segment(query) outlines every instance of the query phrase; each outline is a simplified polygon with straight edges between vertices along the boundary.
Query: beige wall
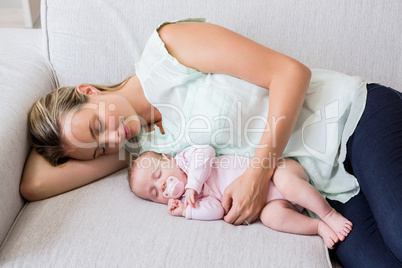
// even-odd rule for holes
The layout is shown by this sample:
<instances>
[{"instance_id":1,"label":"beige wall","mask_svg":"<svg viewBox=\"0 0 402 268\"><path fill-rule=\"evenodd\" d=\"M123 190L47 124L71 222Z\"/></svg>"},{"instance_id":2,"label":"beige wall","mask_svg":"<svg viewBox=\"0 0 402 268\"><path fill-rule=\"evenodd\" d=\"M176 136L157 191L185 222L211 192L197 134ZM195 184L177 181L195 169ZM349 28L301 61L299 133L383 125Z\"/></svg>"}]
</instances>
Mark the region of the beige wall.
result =
<instances>
[{"instance_id":1,"label":"beige wall","mask_svg":"<svg viewBox=\"0 0 402 268\"><path fill-rule=\"evenodd\" d=\"M31 28L36 27L39 25L40 21L40 0L22 0L22 5L24 16L25 23L25 27Z\"/></svg>"},{"instance_id":2,"label":"beige wall","mask_svg":"<svg viewBox=\"0 0 402 268\"><path fill-rule=\"evenodd\" d=\"M14 25L19 25L18 27L32 28L36 28L40 26L40 0L0 0L0 6L1 16L2 16L0 21L1 25L7 25L7 27Z\"/></svg>"},{"instance_id":3,"label":"beige wall","mask_svg":"<svg viewBox=\"0 0 402 268\"><path fill-rule=\"evenodd\" d=\"M21 8L22 6L21 1L19 0L0 0L0 7L3 8Z\"/></svg>"}]
</instances>

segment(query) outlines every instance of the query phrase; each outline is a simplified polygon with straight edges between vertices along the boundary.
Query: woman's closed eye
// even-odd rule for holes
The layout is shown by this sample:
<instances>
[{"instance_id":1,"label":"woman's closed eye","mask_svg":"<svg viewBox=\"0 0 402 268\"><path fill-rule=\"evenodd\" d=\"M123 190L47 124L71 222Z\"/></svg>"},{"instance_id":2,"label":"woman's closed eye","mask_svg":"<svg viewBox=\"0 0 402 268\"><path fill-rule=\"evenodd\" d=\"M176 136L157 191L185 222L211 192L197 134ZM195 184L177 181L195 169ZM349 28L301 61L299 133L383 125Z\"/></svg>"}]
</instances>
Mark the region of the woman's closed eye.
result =
<instances>
[{"instance_id":1,"label":"woman's closed eye","mask_svg":"<svg viewBox=\"0 0 402 268\"><path fill-rule=\"evenodd\" d=\"M99 134L103 132L104 131L104 127L101 121L98 118L98 124L96 124L96 120L95 120L93 125L90 124L89 128L90 130L91 135L96 142L99 142ZM93 154L93 159L103 154L103 155L106 154L106 148L105 144L98 144L98 145Z\"/></svg>"},{"instance_id":2,"label":"woman's closed eye","mask_svg":"<svg viewBox=\"0 0 402 268\"><path fill-rule=\"evenodd\" d=\"M104 131L102 123L99 119L98 122L99 122L98 131L98 135Z\"/></svg>"},{"instance_id":3,"label":"woman's closed eye","mask_svg":"<svg viewBox=\"0 0 402 268\"><path fill-rule=\"evenodd\" d=\"M98 136L102 133L104 132L104 127L101 121L98 118L98 124L99 122L98 129ZM106 145L104 144L99 144L99 148L101 149L102 153L99 155L105 155L106 153Z\"/></svg>"}]
</instances>

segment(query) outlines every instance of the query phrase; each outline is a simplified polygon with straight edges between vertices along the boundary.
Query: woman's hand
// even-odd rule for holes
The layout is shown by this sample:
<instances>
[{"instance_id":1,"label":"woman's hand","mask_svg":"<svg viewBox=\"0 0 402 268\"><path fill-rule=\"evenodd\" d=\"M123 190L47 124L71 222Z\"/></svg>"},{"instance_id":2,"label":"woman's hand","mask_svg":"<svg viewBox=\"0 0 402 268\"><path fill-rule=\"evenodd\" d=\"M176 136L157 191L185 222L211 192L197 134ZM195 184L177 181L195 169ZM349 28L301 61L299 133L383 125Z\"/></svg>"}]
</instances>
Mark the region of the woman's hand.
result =
<instances>
[{"instance_id":1,"label":"woman's hand","mask_svg":"<svg viewBox=\"0 0 402 268\"><path fill-rule=\"evenodd\" d=\"M268 192L269 181L273 174L273 170L269 169L262 170L252 169L249 168L240 176L235 180L225 189L222 200L222 205L225 211L226 216L224 216L224 220L229 223L236 225L244 224L246 220L250 223L254 222L258 218L261 211L265 205Z\"/></svg>"}]
</instances>

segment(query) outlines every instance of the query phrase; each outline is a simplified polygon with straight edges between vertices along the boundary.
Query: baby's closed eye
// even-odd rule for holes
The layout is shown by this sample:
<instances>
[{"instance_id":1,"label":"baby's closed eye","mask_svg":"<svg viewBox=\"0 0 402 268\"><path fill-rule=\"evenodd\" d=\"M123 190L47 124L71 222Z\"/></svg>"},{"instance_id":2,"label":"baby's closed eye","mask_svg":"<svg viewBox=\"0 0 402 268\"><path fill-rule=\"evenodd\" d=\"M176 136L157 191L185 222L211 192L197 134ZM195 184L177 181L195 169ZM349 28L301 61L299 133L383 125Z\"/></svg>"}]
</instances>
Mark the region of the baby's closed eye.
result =
<instances>
[{"instance_id":1,"label":"baby's closed eye","mask_svg":"<svg viewBox=\"0 0 402 268\"><path fill-rule=\"evenodd\" d=\"M158 196L158 190L155 188L153 188L152 193L152 194L156 199Z\"/></svg>"},{"instance_id":2,"label":"baby's closed eye","mask_svg":"<svg viewBox=\"0 0 402 268\"><path fill-rule=\"evenodd\" d=\"M154 174L156 179L159 179L161 176L161 169L157 169Z\"/></svg>"}]
</instances>

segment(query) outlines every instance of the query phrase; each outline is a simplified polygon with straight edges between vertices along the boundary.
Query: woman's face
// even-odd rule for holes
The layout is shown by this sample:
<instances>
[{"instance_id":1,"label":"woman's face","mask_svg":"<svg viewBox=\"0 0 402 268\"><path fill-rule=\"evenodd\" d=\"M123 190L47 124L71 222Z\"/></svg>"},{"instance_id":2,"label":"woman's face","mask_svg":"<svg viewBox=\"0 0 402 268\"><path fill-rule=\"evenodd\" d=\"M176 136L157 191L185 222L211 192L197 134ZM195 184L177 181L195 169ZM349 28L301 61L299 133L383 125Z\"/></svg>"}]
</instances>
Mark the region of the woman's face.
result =
<instances>
[{"instance_id":1,"label":"woman's face","mask_svg":"<svg viewBox=\"0 0 402 268\"><path fill-rule=\"evenodd\" d=\"M96 93L88 96L88 101L81 109L67 113L61 120L62 130L62 138L65 144L65 149L69 157L81 160L90 160L104 154L109 154L118 152L130 138L135 136L139 133L141 125L134 109L124 97L118 95L101 93L96 90Z\"/></svg>"}]
</instances>

